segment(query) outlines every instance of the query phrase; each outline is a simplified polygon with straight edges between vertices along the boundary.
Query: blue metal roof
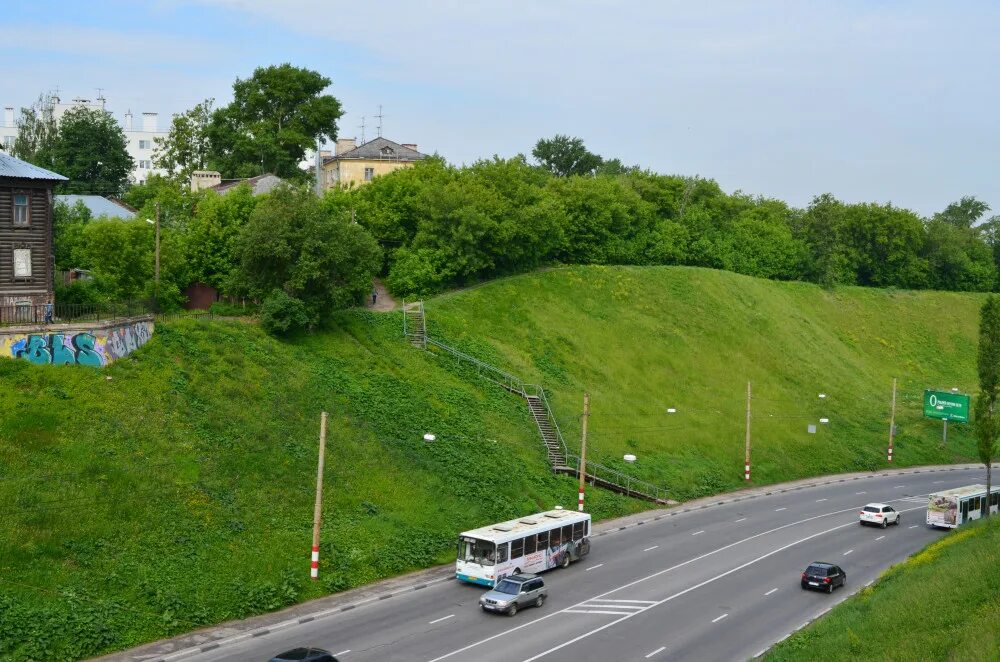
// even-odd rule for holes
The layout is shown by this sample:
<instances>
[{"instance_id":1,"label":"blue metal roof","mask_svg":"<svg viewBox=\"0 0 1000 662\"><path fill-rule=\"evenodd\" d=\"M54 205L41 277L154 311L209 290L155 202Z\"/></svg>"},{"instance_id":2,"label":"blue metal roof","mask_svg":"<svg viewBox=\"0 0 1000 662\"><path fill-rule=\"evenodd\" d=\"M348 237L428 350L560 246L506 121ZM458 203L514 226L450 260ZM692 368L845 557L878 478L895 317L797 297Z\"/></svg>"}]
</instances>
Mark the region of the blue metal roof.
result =
<instances>
[{"instance_id":1,"label":"blue metal roof","mask_svg":"<svg viewBox=\"0 0 1000 662\"><path fill-rule=\"evenodd\" d=\"M72 207L80 200L89 209L93 218L106 217L130 220L135 218L136 213L121 204L98 195L85 195L67 194L67 195L54 195L56 203L64 203Z\"/></svg>"},{"instance_id":2,"label":"blue metal roof","mask_svg":"<svg viewBox=\"0 0 1000 662\"><path fill-rule=\"evenodd\" d=\"M5 177L36 180L69 181L66 177L31 164L11 156L4 153L0 152L0 177Z\"/></svg>"}]
</instances>

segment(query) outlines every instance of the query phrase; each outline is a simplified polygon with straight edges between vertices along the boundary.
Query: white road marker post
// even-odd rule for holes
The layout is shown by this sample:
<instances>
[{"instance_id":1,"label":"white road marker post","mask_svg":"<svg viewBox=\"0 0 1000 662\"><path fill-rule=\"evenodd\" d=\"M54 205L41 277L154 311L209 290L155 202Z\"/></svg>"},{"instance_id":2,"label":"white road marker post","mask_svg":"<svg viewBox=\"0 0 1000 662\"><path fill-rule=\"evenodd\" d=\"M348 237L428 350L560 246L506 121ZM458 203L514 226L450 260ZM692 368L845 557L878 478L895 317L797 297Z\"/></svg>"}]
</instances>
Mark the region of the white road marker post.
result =
<instances>
[{"instance_id":1,"label":"white road marker post","mask_svg":"<svg viewBox=\"0 0 1000 662\"><path fill-rule=\"evenodd\" d=\"M584 406L582 422L582 428L581 451L579 471L579 484L578 507L579 512L584 512L584 496L586 472L586 457L587 427L589 415L589 393L584 393Z\"/></svg>"},{"instance_id":2,"label":"white road marker post","mask_svg":"<svg viewBox=\"0 0 1000 662\"><path fill-rule=\"evenodd\" d=\"M896 386L897 382L896 378L893 378L892 402L891 409L889 436L889 441L887 457L887 461L891 464L893 456L893 448L895 428L894 419L896 404Z\"/></svg>"},{"instance_id":3,"label":"white road marker post","mask_svg":"<svg viewBox=\"0 0 1000 662\"><path fill-rule=\"evenodd\" d=\"M328 414L324 411L321 415L320 437L318 461L316 495L314 510L314 520L311 559L311 568L310 575L312 580L318 580L318 570L320 535L323 479Z\"/></svg>"},{"instance_id":4,"label":"white road marker post","mask_svg":"<svg viewBox=\"0 0 1000 662\"><path fill-rule=\"evenodd\" d=\"M750 462L751 444L751 435L750 431L751 417L751 384L748 380L747 391L746 422L745 443L745 480L749 482L751 474Z\"/></svg>"}]
</instances>

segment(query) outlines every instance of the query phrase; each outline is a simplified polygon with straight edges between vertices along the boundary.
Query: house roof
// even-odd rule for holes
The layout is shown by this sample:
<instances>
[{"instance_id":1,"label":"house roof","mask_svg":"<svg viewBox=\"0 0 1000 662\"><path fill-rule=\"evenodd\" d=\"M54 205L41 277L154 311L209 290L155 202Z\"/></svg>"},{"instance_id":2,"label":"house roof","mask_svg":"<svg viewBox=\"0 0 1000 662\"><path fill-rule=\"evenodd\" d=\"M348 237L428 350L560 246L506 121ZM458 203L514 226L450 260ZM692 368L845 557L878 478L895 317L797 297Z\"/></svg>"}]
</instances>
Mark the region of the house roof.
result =
<instances>
[{"instance_id":1,"label":"house roof","mask_svg":"<svg viewBox=\"0 0 1000 662\"><path fill-rule=\"evenodd\" d=\"M64 181L68 181L68 178L50 171L31 164L4 153L0 152L0 177L4 177L35 180Z\"/></svg>"},{"instance_id":2,"label":"house roof","mask_svg":"<svg viewBox=\"0 0 1000 662\"><path fill-rule=\"evenodd\" d=\"M282 180L274 174L270 173L244 179L230 180L214 186L209 189L221 194L226 193L244 183L249 185L253 194L257 195L268 192L278 185Z\"/></svg>"},{"instance_id":3,"label":"house roof","mask_svg":"<svg viewBox=\"0 0 1000 662\"><path fill-rule=\"evenodd\" d=\"M93 217L105 217L129 220L136 218L136 210L122 202L95 195L78 195L69 194L54 196L57 203L64 203L71 207L79 201L85 205Z\"/></svg>"},{"instance_id":4,"label":"house roof","mask_svg":"<svg viewBox=\"0 0 1000 662\"><path fill-rule=\"evenodd\" d=\"M344 153L324 159L324 163L336 160L352 159L363 160L380 160L413 161L425 158L424 154L382 137L378 137Z\"/></svg>"}]
</instances>

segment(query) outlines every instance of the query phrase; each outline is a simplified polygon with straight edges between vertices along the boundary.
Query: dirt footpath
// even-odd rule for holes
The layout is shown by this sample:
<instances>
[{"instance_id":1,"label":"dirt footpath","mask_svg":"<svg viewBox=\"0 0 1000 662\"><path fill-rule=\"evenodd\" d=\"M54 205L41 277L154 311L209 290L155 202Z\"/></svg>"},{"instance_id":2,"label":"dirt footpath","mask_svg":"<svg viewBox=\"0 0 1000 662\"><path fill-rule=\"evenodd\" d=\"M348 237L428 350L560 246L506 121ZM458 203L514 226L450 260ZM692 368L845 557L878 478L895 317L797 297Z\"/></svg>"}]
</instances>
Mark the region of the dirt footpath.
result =
<instances>
[{"instance_id":1,"label":"dirt footpath","mask_svg":"<svg viewBox=\"0 0 1000 662\"><path fill-rule=\"evenodd\" d=\"M367 309L378 311L391 311L397 309L397 304L388 293L384 285L377 277L373 282L373 288L376 294L376 301L372 305L371 294L369 293L366 304Z\"/></svg>"}]
</instances>

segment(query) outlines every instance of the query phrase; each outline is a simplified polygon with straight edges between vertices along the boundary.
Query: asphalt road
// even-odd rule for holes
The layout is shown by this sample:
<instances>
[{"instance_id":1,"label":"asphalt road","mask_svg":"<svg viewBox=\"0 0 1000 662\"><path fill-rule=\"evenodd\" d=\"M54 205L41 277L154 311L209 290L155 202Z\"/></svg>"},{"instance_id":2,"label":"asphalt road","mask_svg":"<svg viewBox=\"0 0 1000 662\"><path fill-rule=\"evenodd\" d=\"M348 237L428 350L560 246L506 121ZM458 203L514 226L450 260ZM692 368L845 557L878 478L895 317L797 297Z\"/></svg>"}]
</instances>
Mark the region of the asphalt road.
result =
<instances>
[{"instance_id":1,"label":"asphalt road","mask_svg":"<svg viewBox=\"0 0 1000 662\"><path fill-rule=\"evenodd\" d=\"M872 477L763 496L668 517L594 538L590 556L566 569L544 574L550 597L542 608L521 611L513 618L481 612L476 602L484 589L451 581L230 644L183 659L190 662L268 660L273 654L301 645L319 646L334 652L342 662L478 660L545 661L745 660L753 657L877 577L880 572L946 533L924 525L926 496L930 492L985 481L984 470L969 470ZM817 559L842 565L848 576L847 586L830 595L800 589L800 571ZM888 502L902 512L901 524L884 529L858 525L858 511L866 502Z\"/></svg>"}]
</instances>

